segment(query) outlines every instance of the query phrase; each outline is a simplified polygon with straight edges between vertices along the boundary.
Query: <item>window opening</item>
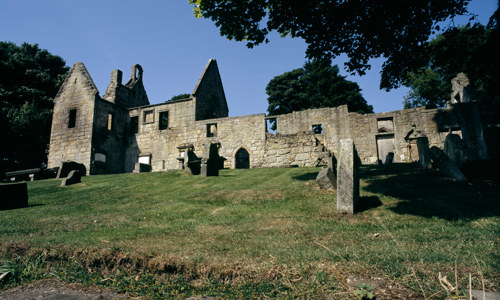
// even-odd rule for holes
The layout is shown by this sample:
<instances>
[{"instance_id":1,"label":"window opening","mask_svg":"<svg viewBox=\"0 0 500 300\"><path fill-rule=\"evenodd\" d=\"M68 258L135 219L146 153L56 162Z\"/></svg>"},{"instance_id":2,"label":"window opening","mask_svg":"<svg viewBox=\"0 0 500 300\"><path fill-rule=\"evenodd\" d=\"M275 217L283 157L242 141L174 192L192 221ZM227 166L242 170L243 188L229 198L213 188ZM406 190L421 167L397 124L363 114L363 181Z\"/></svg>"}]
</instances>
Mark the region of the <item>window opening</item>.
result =
<instances>
[{"instance_id":1,"label":"window opening","mask_svg":"<svg viewBox=\"0 0 500 300\"><path fill-rule=\"evenodd\" d=\"M377 119L377 125L378 131L379 133L388 132L394 132L393 117L388 117L386 118L381 118Z\"/></svg>"},{"instance_id":2,"label":"window opening","mask_svg":"<svg viewBox=\"0 0 500 300\"><path fill-rule=\"evenodd\" d=\"M152 110L147 110L149 111L144 111L144 114L143 123L153 123L154 121L154 111Z\"/></svg>"},{"instance_id":3,"label":"window opening","mask_svg":"<svg viewBox=\"0 0 500 300\"><path fill-rule=\"evenodd\" d=\"M76 125L76 115L77 111L76 109L72 109L70 110L69 111L69 117L68 128L74 128Z\"/></svg>"},{"instance_id":4,"label":"window opening","mask_svg":"<svg viewBox=\"0 0 500 300\"><path fill-rule=\"evenodd\" d=\"M139 128L138 123L139 123L138 120L138 116L133 116L135 117L131 117L130 129L131 133L134 133L132 134L138 133L138 126Z\"/></svg>"},{"instance_id":5,"label":"window opening","mask_svg":"<svg viewBox=\"0 0 500 300\"><path fill-rule=\"evenodd\" d=\"M164 111L159 113L159 130L163 130L168 128L168 120L169 114L168 116L168 111Z\"/></svg>"},{"instance_id":6,"label":"window opening","mask_svg":"<svg viewBox=\"0 0 500 300\"><path fill-rule=\"evenodd\" d=\"M316 134L321 134L323 133L322 124L314 124L316 125L312 125L312 129L315 135Z\"/></svg>"},{"instance_id":7,"label":"window opening","mask_svg":"<svg viewBox=\"0 0 500 300\"><path fill-rule=\"evenodd\" d=\"M207 124L207 137L216 137L217 135L217 124L215 123L211 123L213 124Z\"/></svg>"},{"instance_id":8,"label":"window opening","mask_svg":"<svg viewBox=\"0 0 500 300\"><path fill-rule=\"evenodd\" d=\"M275 118L267 118L265 119L266 123L266 132L273 134L276 134L277 132L277 119Z\"/></svg>"},{"instance_id":9,"label":"window opening","mask_svg":"<svg viewBox=\"0 0 500 300\"><path fill-rule=\"evenodd\" d=\"M110 131L112 130L113 116L113 114L111 113L108 114L107 125L107 130Z\"/></svg>"}]
</instances>

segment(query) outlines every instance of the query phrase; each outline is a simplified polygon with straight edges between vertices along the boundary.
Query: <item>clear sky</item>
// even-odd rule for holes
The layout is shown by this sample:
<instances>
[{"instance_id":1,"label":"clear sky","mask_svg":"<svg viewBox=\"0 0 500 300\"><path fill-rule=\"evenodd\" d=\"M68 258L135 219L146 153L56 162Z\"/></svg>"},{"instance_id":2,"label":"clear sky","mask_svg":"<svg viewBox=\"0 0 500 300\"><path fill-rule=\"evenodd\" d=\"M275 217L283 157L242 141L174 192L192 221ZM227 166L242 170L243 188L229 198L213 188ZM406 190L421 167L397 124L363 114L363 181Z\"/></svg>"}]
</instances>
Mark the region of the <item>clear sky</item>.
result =
<instances>
[{"instance_id":1,"label":"clear sky","mask_svg":"<svg viewBox=\"0 0 500 300\"><path fill-rule=\"evenodd\" d=\"M273 77L302 66L305 61L305 44L301 39L281 38L272 34L270 43L247 49L244 43L232 41L220 36L218 28L209 20L195 18L188 0L152 0L146 1L124 0L0 0L0 40L13 42L19 45L23 42L38 43L40 47L62 57L70 67L79 60L85 64L102 96L109 82L111 70L118 69L124 71L123 82L128 79L132 64L140 64L144 70L144 82L151 104L160 103L182 93L191 93L206 64L211 57L217 60L228 103L230 116L265 113L267 108L266 85ZM374 106L375 112L381 112L402 109L402 100L407 91L403 88L387 93L378 89L379 85L381 60L375 60L371 71L363 77L348 76L348 79L358 83L366 100ZM469 7L471 12L478 15L481 23L485 24L497 7L497 0L472 0ZM343 69L343 59L334 60L341 68L343 75L348 75ZM455 19L455 24L466 23L468 18Z\"/></svg>"}]
</instances>

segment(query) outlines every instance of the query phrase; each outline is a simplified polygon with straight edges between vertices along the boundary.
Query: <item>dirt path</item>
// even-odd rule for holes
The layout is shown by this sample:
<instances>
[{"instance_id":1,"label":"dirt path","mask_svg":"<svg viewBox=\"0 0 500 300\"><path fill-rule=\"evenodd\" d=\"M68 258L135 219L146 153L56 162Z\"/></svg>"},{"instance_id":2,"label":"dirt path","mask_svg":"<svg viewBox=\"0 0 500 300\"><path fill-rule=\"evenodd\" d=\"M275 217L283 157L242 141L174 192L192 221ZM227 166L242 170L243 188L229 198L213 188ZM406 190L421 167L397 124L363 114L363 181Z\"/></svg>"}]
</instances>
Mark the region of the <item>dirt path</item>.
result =
<instances>
[{"instance_id":1,"label":"dirt path","mask_svg":"<svg viewBox=\"0 0 500 300\"><path fill-rule=\"evenodd\" d=\"M0 291L0 300L56 300L86 300L109 299L128 299L128 295L101 291L75 284L66 283L54 280L46 280L29 284L24 286L11 288L11 289Z\"/></svg>"}]
</instances>

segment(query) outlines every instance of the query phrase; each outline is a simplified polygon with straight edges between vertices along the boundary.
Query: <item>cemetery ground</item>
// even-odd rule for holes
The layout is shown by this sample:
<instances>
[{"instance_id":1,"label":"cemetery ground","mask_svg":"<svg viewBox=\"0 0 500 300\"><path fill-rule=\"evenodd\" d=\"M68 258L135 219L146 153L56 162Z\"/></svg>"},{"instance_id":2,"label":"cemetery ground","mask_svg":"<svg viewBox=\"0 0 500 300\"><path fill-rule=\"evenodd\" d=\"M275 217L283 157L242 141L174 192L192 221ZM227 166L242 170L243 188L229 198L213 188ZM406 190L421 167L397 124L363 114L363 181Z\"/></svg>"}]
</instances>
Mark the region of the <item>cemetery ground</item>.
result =
<instances>
[{"instance_id":1,"label":"cemetery ground","mask_svg":"<svg viewBox=\"0 0 500 300\"><path fill-rule=\"evenodd\" d=\"M54 280L61 283L76 284L82 289L126 293L126 297L155 298L184 298L203 295L224 298L309 298L352 299L373 292L377 299L415 298L430 299L463 297L468 292L470 279L474 290L499 291L500 267L499 250L500 216L498 172L493 175L485 171L499 169L486 164L464 170L471 183L457 183L444 178L437 170L421 170L410 164L394 164L386 167L361 166L360 210L355 216L336 213L335 191L318 189L315 178L320 168L221 170L219 177L189 176L179 171L150 173L90 176L82 178L82 183L61 188L59 179L28 182L29 208L0 211L0 274L10 273L0 283L0 294L10 288L42 280Z\"/></svg>"}]
</instances>

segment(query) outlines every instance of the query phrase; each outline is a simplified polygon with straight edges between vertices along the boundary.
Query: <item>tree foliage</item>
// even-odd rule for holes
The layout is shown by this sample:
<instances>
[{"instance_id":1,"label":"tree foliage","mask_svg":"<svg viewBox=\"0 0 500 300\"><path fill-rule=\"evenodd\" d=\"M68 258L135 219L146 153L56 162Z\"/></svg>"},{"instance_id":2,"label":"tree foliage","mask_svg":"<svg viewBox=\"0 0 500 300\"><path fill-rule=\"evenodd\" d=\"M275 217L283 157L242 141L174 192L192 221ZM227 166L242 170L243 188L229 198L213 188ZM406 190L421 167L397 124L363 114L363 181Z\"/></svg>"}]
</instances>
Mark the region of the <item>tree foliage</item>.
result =
<instances>
[{"instance_id":1,"label":"tree foliage","mask_svg":"<svg viewBox=\"0 0 500 300\"><path fill-rule=\"evenodd\" d=\"M0 42L0 136L0 158L4 167L13 168L22 168L39 167L46 162L52 116L53 100L69 68L65 66L65 61L58 56L52 55L46 50L40 49L37 44L23 43L20 47L10 42Z\"/></svg>"},{"instance_id":2,"label":"tree foliage","mask_svg":"<svg viewBox=\"0 0 500 300\"><path fill-rule=\"evenodd\" d=\"M339 74L339 68L323 62L314 61L305 63L303 68L296 69L273 78L268 84L266 89L269 105L267 110L269 115L278 115L312 108L335 107L340 105L347 104L349 111L364 113L373 113L373 107L367 103L361 94L361 90L357 83L349 81Z\"/></svg>"},{"instance_id":3,"label":"tree foliage","mask_svg":"<svg viewBox=\"0 0 500 300\"><path fill-rule=\"evenodd\" d=\"M460 71L467 75L473 88L480 90L492 98L499 97L498 87L500 84L497 73L500 66L497 50L499 42L498 35L498 29L493 26L486 27L481 24L452 28L439 35L427 44L421 58L421 65L407 74L404 84L412 89L404 102L406 108L421 106L443 107L450 98L451 88L451 81Z\"/></svg>"},{"instance_id":4,"label":"tree foliage","mask_svg":"<svg viewBox=\"0 0 500 300\"><path fill-rule=\"evenodd\" d=\"M182 94L176 95L171 97L169 100L165 101L166 102L172 101L174 100L185 99L190 97L192 95L188 93L184 93Z\"/></svg>"},{"instance_id":5,"label":"tree foliage","mask_svg":"<svg viewBox=\"0 0 500 300\"><path fill-rule=\"evenodd\" d=\"M371 1L349 0L310 0L306 1L286 0L259 0L253 1L235 0L231 1L221 0L188 0L194 7L195 16L211 19L220 29L220 34L236 41L246 41L249 48L268 41L268 34L276 30L282 37L287 36L302 38L307 44L306 56L310 59L330 61L344 52L348 58L346 65L348 71L363 74L370 66L368 61L372 58L383 57L387 59L383 67L381 87L388 89L399 85L401 80L410 68L419 61L414 60L431 34L440 30L438 23L456 15L465 14L469 0L429 0L425 1L405 0L383 0Z\"/></svg>"}]
</instances>

